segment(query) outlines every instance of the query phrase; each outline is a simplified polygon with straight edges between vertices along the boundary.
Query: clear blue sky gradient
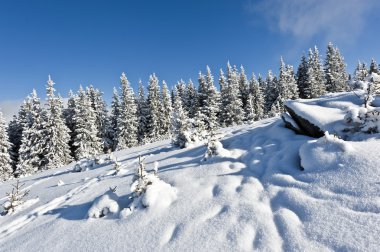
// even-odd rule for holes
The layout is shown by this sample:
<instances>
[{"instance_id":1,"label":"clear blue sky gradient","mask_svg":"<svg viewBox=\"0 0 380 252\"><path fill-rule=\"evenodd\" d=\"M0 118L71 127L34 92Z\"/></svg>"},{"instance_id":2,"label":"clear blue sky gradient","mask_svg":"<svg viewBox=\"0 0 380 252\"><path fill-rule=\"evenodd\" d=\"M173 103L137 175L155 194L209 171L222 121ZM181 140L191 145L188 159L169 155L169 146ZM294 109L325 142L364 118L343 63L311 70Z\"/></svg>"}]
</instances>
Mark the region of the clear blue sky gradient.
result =
<instances>
[{"instance_id":1,"label":"clear blue sky gradient","mask_svg":"<svg viewBox=\"0 0 380 252\"><path fill-rule=\"evenodd\" d=\"M77 90L80 84L85 86L91 84L103 90L108 101L111 96L113 86L118 86L120 73L124 71L135 88L140 77L146 85L150 73L156 72L161 82L164 78L171 87L179 78L187 81L190 77L196 82L199 70L204 70L206 65L210 66L217 80L220 66L225 68L227 60L236 65L244 64L248 74L252 72L265 74L269 68L277 72L280 55L284 56L286 62L297 67L301 54L316 44L324 55L327 40L332 40L341 50L346 59L350 72L359 58L368 62L380 54L379 39L379 16L372 12L366 13L364 26L357 36L348 42L330 35L327 39L322 31L307 39L300 38L289 32L282 31L264 14L252 7L261 2L249 1L175 0L167 1L132 1L80 0L21 1L0 1L0 101L23 99L35 87L42 98L48 74L51 74L57 89L62 96L67 96L69 89ZM351 29L343 26L342 29Z\"/></svg>"}]
</instances>

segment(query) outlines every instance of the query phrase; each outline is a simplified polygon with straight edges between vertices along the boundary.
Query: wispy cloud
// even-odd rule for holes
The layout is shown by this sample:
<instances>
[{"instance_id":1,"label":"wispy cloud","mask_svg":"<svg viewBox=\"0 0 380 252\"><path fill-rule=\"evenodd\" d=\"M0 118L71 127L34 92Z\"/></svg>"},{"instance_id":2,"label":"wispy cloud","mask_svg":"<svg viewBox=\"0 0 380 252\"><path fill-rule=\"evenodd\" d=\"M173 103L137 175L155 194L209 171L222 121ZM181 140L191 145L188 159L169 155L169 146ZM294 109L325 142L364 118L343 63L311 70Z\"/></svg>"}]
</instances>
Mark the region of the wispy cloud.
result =
<instances>
[{"instance_id":1,"label":"wispy cloud","mask_svg":"<svg viewBox=\"0 0 380 252\"><path fill-rule=\"evenodd\" d=\"M5 119L7 123L13 118L13 115L17 115L21 105L23 102L23 100L9 100L5 101L0 101L0 111L2 112ZM62 98L63 106L66 107L67 105L68 98ZM44 100L42 100L42 105L43 107L46 101Z\"/></svg>"},{"instance_id":2,"label":"wispy cloud","mask_svg":"<svg viewBox=\"0 0 380 252\"><path fill-rule=\"evenodd\" d=\"M316 36L322 36L327 40L341 41L354 40L360 35L364 28L370 13L375 10L375 7L380 7L379 0L264 0L260 1L248 0L245 8L250 12L264 16L272 27L282 32L291 34L297 39L308 40L312 39Z\"/></svg>"},{"instance_id":3,"label":"wispy cloud","mask_svg":"<svg viewBox=\"0 0 380 252\"><path fill-rule=\"evenodd\" d=\"M13 115L17 114L21 104L22 104L22 100L10 100L6 101L0 101L0 110L3 114L4 118L5 118L6 122L8 122L12 119Z\"/></svg>"}]
</instances>

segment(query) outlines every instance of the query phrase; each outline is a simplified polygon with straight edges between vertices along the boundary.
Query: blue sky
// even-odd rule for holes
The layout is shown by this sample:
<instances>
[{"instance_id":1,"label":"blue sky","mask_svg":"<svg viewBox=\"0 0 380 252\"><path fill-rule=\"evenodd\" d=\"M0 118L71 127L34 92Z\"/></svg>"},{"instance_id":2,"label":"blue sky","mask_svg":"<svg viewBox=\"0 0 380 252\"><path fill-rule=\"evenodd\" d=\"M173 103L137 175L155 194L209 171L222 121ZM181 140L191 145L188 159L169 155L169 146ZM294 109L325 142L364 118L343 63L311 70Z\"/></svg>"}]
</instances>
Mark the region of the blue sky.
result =
<instances>
[{"instance_id":1,"label":"blue sky","mask_svg":"<svg viewBox=\"0 0 380 252\"><path fill-rule=\"evenodd\" d=\"M244 64L247 72L266 73L269 68L277 72L280 56L284 57L286 62L297 67L301 54L316 44L323 55L328 41L334 42L341 50L351 71L359 59L369 62L372 57L380 59L380 34L379 30L380 18L376 11L380 7L376 0L268 0L264 1L234 0L227 1L197 0L143 1L67 0L0 1L0 102L9 104L13 101L21 100L35 88L43 97L47 74L51 74L62 96L67 96L69 89L78 90L79 84L86 85L92 84L104 91L107 100L112 94L112 86L118 86L120 73L125 71L129 79L135 87L140 77L146 84L150 73L156 72L160 80L165 79L170 86L182 78L196 80L199 70L204 70L206 65L210 66L217 79L219 67L225 67L227 60L236 65Z\"/></svg>"}]
</instances>

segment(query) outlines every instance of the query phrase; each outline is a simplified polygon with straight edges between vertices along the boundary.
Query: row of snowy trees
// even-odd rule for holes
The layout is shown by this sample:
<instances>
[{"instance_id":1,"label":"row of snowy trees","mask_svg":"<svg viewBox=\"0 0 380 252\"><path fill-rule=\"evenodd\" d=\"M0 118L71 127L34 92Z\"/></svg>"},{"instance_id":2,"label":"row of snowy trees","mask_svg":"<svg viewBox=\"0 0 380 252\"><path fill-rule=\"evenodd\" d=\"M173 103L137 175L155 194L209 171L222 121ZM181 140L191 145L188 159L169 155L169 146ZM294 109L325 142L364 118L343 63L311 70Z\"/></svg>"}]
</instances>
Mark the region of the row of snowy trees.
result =
<instances>
[{"instance_id":1,"label":"row of snowy trees","mask_svg":"<svg viewBox=\"0 0 380 252\"><path fill-rule=\"evenodd\" d=\"M296 75L292 66L285 64L281 57L278 77L270 70L265 79L260 75L247 77L244 67L238 68L227 63L226 72L220 69L217 89L214 78L208 66L205 73L199 72L197 88L190 79L187 84L181 80L170 90L165 82L160 83L156 75L151 75L146 89L140 80L137 95L123 72L120 78L120 90L115 88L110 109L103 98L102 92L92 86L84 88L80 87L76 93L70 91L67 105L64 109L61 97L55 94L54 83L49 76L46 88L46 103L42 104L35 91L25 99L18 113L8 125L0 120L0 163L2 178L30 174L37 171L67 164L74 160L131 147L158 139L172 137L174 144L181 147L192 141L206 140L218 128L246 123L277 115L284 111L284 101L290 99L318 97L327 92L338 92L348 90L349 75L346 73L344 60L338 49L330 43L327 48L326 58L323 65L317 48L310 49L308 59L303 55ZM370 71L360 62L352 79L365 78L378 65L372 60Z\"/></svg>"}]
</instances>

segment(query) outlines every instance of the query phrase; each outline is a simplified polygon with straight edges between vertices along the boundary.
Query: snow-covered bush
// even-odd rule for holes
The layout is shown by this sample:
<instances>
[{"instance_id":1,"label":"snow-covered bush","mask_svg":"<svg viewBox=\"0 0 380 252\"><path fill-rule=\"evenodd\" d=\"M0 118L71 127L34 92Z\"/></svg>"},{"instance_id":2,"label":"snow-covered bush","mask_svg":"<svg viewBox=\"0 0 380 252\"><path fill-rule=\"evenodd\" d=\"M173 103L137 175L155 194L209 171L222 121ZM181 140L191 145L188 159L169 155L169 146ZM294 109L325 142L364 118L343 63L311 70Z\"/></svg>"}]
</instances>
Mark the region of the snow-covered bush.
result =
<instances>
[{"instance_id":1,"label":"snow-covered bush","mask_svg":"<svg viewBox=\"0 0 380 252\"><path fill-rule=\"evenodd\" d=\"M222 143L218 140L220 140L220 136L219 136L213 131L211 131L208 137L207 145L207 149L203 160L205 161L210 158L214 156L221 156L226 157L224 156L229 156L229 151L225 149L224 150Z\"/></svg>"},{"instance_id":2,"label":"snow-covered bush","mask_svg":"<svg viewBox=\"0 0 380 252\"><path fill-rule=\"evenodd\" d=\"M122 218L124 218L131 214L135 209L144 208L152 208L156 210L163 209L167 207L176 199L177 195L176 189L169 184L159 179L157 175L158 163L155 162L153 172L151 173L146 172L145 167L144 160L139 156L139 166L133 180L131 187L132 196L131 197L132 201L130 205L126 208L121 211L120 216Z\"/></svg>"},{"instance_id":3,"label":"snow-covered bush","mask_svg":"<svg viewBox=\"0 0 380 252\"><path fill-rule=\"evenodd\" d=\"M96 163L94 159L92 158L84 158L77 161L77 163L75 165L73 170L76 172L82 172L90 169L95 167Z\"/></svg>"},{"instance_id":4,"label":"snow-covered bush","mask_svg":"<svg viewBox=\"0 0 380 252\"><path fill-rule=\"evenodd\" d=\"M3 208L2 215L6 215L6 214L14 212L16 208L24 203L24 198L29 194L29 190L21 190L21 188L25 185L20 183L18 179L15 184L11 186L13 186L12 191L11 193L6 193L8 200L3 204Z\"/></svg>"},{"instance_id":5,"label":"snow-covered bush","mask_svg":"<svg viewBox=\"0 0 380 252\"><path fill-rule=\"evenodd\" d=\"M109 159L112 163L113 161L113 168L115 169L116 173L116 174L121 171L122 166L121 162L118 161L117 157L115 157L112 153L109 155Z\"/></svg>"},{"instance_id":6,"label":"snow-covered bush","mask_svg":"<svg viewBox=\"0 0 380 252\"><path fill-rule=\"evenodd\" d=\"M116 187L114 188L110 188L106 193L99 197L95 199L91 207L88 211L88 217L91 218L101 218L108 215L118 213L119 210L118 197L115 192L116 192Z\"/></svg>"},{"instance_id":7,"label":"snow-covered bush","mask_svg":"<svg viewBox=\"0 0 380 252\"><path fill-rule=\"evenodd\" d=\"M371 134L374 133L379 133L380 127L380 108L366 108L363 107L359 108L351 108L347 113L345 117L345 122L351 126L351 131L354 132L362 132Z\"/></svg>"}]
</instances>

